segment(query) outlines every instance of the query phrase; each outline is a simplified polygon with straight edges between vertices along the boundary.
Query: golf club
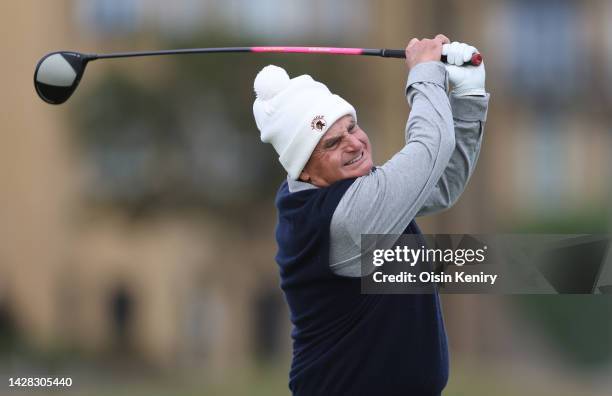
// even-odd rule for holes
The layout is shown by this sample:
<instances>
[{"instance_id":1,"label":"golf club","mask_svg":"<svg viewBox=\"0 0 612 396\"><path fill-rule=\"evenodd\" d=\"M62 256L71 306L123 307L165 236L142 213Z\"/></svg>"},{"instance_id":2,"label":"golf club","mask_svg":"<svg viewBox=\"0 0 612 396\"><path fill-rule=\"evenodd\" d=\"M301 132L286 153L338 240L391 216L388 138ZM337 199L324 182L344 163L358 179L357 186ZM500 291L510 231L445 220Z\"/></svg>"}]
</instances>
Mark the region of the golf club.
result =
<instances>
[{"instance_id":1,"label":"golf club","mask_svg":"<svg viewBox=\"0 0 612 396\"><path fill-rule=\"evenodd\" d=\"M405 58L405 50L389 49L343 48L331 47L273 47L234 47L202 48L167 50L139 52L128 52L104 54L86 54L70 51L60 51L47 54L37 64L34 75L34 84L37 93L42 100L50 104L61 104L67 101L76 89L83 75L88 62L98 59L123 58L149 56L187 54L220 53L239 53L243 52L260 53L289 53L359 55L399 58ZM482 56L478 53L474 53L471 60L465 64L477 66L482 63ZM445 62L447 58L443 55L441 61Z\"/></svg>"}]
</instances>

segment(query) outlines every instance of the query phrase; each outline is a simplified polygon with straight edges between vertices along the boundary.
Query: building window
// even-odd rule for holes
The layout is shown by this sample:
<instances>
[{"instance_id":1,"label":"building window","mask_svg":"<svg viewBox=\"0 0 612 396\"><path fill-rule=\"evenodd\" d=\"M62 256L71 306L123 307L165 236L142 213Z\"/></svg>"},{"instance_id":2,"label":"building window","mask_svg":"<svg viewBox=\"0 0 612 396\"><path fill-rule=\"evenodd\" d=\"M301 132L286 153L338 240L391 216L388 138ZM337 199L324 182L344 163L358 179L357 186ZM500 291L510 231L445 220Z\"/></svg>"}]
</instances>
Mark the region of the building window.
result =
<instances>
[{"instance_id":1,"label":"building window","mask_svg":"<svg viewBox=\"0 0 612 396\"><path fill-rule=\"evenodd\" d=\"M255 354L258 359L269 361L278 358L282 352L282 345L283 338L281 333L282 329L283 313L283 300L278 291L266 289L259 292L255 297L253 302L254 322L254 336Z\"/></svg>"},{"instance_id":2,"label":"building window","mask_svg":"<svg viewBox=\"0 0 612 396\"><path fill-rule=\"evenodd\" d=\"M528 0L519 0L506 3L505 7L508 17L509 28L503 41L510 44L508 49L499 53L505 58L500 63L510 65L508 80L512 82L510 86L516 94L542 103L552 100L569 100L574 97L584 80L584 69L585 49L582 45L580 25L581 14L579 6L574 2L567 0L544 0L535 2Z\"/></svg>"}]
</instances>

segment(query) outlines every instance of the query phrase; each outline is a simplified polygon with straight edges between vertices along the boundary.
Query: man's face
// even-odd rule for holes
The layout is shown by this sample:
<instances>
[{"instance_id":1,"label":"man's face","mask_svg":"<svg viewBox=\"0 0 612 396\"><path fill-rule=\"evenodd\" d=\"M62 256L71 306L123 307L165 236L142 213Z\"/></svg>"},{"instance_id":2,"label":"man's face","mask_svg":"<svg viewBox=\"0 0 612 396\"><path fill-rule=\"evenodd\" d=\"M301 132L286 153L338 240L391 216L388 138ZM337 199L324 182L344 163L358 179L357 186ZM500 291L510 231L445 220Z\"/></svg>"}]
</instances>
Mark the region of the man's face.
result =
<instances>
[{"instance_id":1,"label":"man's face","mask_svg":"<svg viewBox=\"0 0 612 396\"><path fill-rule=\"evenodd\" d=\"M319 187L326 187L337 181L349 178L358 177L368 174L371 170L373 163L371 155L371 146L367 135L355 122L351 115L346 115L335 122L328 130L318 143L305 167L300 175L300 180L308 182Z\"/></svg>"}]
</instances>

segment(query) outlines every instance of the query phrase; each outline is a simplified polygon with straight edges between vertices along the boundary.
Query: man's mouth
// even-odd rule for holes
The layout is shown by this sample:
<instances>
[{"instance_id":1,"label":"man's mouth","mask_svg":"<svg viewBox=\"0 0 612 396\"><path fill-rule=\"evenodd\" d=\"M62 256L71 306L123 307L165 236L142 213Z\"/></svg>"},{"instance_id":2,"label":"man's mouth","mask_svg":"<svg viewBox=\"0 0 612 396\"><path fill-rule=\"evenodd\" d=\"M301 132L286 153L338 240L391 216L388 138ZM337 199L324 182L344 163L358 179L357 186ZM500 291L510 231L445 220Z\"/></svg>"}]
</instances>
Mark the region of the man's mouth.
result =
<instances>
[{"instance_id":1,"label":"man's mouth","mask_svg":"<svg viewBox=\"0 0 612 396\"><path fill-rule=\"evenodd\" d=\"M364 155L364 151L362 151L358 156L349 161L344 164L344 166L348 166L356 163L363 159Z\"/></svg>"}]
</instances>

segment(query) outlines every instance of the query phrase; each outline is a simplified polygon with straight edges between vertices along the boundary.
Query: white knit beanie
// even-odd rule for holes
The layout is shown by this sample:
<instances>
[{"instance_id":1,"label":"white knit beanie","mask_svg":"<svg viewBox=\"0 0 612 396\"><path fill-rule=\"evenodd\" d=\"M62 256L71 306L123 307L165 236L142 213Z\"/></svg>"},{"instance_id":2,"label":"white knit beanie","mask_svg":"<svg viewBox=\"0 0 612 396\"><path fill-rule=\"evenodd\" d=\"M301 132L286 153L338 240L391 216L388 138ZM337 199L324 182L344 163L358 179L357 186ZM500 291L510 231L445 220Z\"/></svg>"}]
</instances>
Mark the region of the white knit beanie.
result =
<instances>
[{"instance_id":1,"label":"white knit beanie","mask_svg":"<svg viewBox=\"0 0 612 396\"><path fill-rule=\"evenodd\" d=\"M254 89L257 96L253 106L253 111L256 123L261 133L261 141L271 143L279 155L279 161L286 170L290 178L297 180L316 146L329 127L340 118L346 115L352 115L356 121L356 112L352 105L339 96L331 93L325 84L313 80L309 75L303 75L290 79L287 73L283 68L274 65L270 65L263 68L257 75L254 82Z\"/></svg>"}]
</instances>

